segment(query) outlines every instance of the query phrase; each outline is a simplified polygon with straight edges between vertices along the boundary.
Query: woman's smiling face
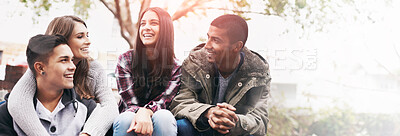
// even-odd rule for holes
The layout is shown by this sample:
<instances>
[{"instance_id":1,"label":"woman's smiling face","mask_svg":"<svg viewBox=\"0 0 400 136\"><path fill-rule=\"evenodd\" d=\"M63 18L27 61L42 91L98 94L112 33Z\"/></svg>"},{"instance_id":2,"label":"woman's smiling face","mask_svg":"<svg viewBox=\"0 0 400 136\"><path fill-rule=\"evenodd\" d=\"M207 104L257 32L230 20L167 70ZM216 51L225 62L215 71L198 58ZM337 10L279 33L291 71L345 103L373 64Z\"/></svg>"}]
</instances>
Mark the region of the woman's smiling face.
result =
<instances>
[{"instance_id":1,"label":"woman's smiling face","mask_svg":"<svg viewBox=\"0 0 400 136\"><path fill-rule=\"evenodd\" d=\"M160 23L158 15L153 11L152 10L148 10L143 16L140 23L140 28L139 30L140 34L140 38L142 42L146 47L151 46L149 47L154 47L159 37L159 30L160 28L159 23Z\"/></svg>"},{"instance_id":2,"label":"woman's smiling face","mask_svg":"<svg viewBox=\"0 0 400 136\"><path fill-rule=\"evenodd\" d=\"M87 27L86 29L85 25L79 22L75 22L74 28L72 33L68 40L68 44L70 47L73 53L74 57L74 59L79 59L88 58L89 56L89 47L91 43L88 37L89 37Z\"/></svg>"}]
</instances>

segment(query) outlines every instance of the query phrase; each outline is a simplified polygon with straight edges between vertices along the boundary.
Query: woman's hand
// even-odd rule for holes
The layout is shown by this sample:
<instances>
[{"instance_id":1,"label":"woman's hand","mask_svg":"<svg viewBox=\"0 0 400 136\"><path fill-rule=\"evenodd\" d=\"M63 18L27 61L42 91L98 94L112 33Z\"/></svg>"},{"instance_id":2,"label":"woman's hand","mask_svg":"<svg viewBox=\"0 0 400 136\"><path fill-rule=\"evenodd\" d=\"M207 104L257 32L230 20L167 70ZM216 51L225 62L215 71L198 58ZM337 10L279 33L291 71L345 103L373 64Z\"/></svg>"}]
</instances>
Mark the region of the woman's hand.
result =
<instances>
[{"instance_id":1,"label":"woman's hand","mask_svg":"<svg viewBox=\"0 0 400 136\"><path fill-rule=\"evenodd\" d=\"M131 124L127 132L128 133L134 130L135 133L139 135L147 135L151 136L153 131L153 126L151 116L152 118L153 113L150 109L144 108L140 108L137 112L133 119Z\"/></svg>"}]
</instances>

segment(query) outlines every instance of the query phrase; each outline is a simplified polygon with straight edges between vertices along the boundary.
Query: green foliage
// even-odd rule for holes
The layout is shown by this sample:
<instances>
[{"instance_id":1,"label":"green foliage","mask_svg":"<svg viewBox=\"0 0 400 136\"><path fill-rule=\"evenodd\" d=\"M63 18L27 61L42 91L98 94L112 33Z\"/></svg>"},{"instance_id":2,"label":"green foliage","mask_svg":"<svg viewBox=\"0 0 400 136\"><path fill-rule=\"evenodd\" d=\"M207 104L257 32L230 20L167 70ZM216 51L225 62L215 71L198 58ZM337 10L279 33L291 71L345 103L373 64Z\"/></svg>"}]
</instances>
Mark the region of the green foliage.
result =
<instances>
[{"instance_id":1,"label":"green foliage","mask_svg":"<svg viewBox=\"0 0 400 136\"><path fill-rule=\"evenodd\" d=\"M268 136L400 136L400 114L378 114L354 113L350 108L327 108L315 113L311 108L287 108L274 104L269 109L269 117L270 121L268 125Z\"/></svg>"},{"instance_id":2,"label":"green foliage","mask_svg":"<svg viewBox=\"0 0 400 136\"><path fill-rule=\"evenodd\" d=\"M360 114L359 117L360 120L362 120L361 125L370 136L399 136L400 134L400 115L398 114Z\"/></svg>"},{"instance_id":3,"label":"green foliage","mask_svg":"<svg viewBox=\"0 0 400 136\"><path fill-rule=\"evenodd\" d=\"M307 5L306 0L296 0L295 4L297 8L302 9Z\"/></svg>"},{"instance_id":4,"label":"green foliage","mask_svg":"<svg viewBox=\"0 0 400 136\"><path fill-rule=\"evenodd\" d=\"M80 15L84 18L87 19L89 15L88 12L89 8L90 9L93 2L92 2L89 0L75 0L74 8L75 14Z\"/></svg>"},{"instance_id":5,"label":"green foliage","mask_svg":"<svg viewBox=\"0 0 400 136\"><path fill-rule=\"evenodd\" d=\"M287 0L262 0L263 3L265 3L265 15L273 15L281 17L288 21L294 21L303 31L303 37L311 33L318 32L323 32L328 31L326 26L342 22L355 21L368 19L367 21L374 22L374 18L370 17L373 11L368 9L360 9L360 2L356 3L355 0L295 0L291 1ZM385 0L388 4L392 0ZM285 33L290 31L288 29Z\"/></svg>"},{"instance_id":6,"label":"green foliage","mask_svg":"<svg viewBox=\"0 0 400 136\"><path fill-rule=\"evenodd\" d=\"M321 112L320 112L319 116L321 116L320 119L314 122L309 126L309 130L308 135L310 135L314 134L320 136L353 136L359 132L360 132L360 128L358 120L356 118L356 114L352 112L348 109L344 109L335 108L331 109L328 109Z\"/></svg>"},{"instance_id":7,"label":"green foliage","mask_svg":"<svg viewBox=\"0 0 400 136\"><path fill-rule=\"evenodd\" d=\"M20 0L20 2L25 4L25 7L30 7L34 12L37 17L39 17L43 15L41 14L47 14L49 11L53 6L53 4L58 4L67 3L71 0ZM88 8L89 10L91 6L93 2L92 2L89 0L75 0L74 7L73 6L75 14L80 16L85 19L87 19L88 15ZM33 20L36 22L36 18L34 16Z\"/></svg>"},{"instance_id":8,"label":"green foliage","mask_svg":"<svg viewBox=\"0 0 400 136\"><path fill-rule=\"evenodd\" d=\"M248 0L229 0L230 4L231 2L235 10L233 12L238 15L240 16L246 20L250 20L251 18L246 17L243 12L241 12L239 11L247 10L251 8L250 4L246 1Z\"/></svg>"},{"instance_id":9,"label":"green foliage","mask_svg":"<svg viewBox=\"0 0 400 136\"><path fill-rule=\"evenodd\" d=\"M312 125L314 115L311 110L310 108L285 108L281 106L273 105L269 109L269 117L270 121L268 125L268 136L288 136L305 135L306 132L308 132L308 126Z\"/></svg>"},{"instance_id":10,"label":"green foliage","mask_svg":"<svg viewBox=\"0 0 400 136\"><path fill-rule=\"evenodd\" d=\"M269 3L265 6L268 8L264 9L269 12L270 14L271 12L271 10L278 15L280 15L284 12L285 8L288 3L288 0L268 0Z\"/></svg>"}]
</instances>

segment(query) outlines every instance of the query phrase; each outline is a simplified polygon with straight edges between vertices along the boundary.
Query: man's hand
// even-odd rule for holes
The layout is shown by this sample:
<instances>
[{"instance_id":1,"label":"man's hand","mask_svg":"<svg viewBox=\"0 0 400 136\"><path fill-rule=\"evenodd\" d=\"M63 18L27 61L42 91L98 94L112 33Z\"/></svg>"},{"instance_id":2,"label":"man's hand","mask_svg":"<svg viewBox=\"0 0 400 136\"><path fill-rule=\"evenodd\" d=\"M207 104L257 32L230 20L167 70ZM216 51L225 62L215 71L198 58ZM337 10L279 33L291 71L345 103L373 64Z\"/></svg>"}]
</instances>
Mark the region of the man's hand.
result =
<instances>
[{"instance_id":1,"label":"man's hand","mask_svg":"<svg viewBox=\"0 0 400 136\"><path fill-rule=\"evenodd\" d=\"M128 133L134 130L136 134L141 135L147 135L151 136L153 131L153 126L152 122L151 117L153 114L154 113L150 110L146 108L140 108L137 112L133 119L131 124L127 132Z\"/></svg>"},{"instance_id":2,"label":"man's hand","mask_svg":"<svg viewBox=\"0 0 400 136\"><path fill-rule=\"evenodd\" d=\"M232 111L236 111L236 108L233 106L224 102L225 103L217 103L217 106L221 108L225 108L231 110Z\"/></svg>"},{"instance_id":3,"label":"man's hand","mask_svg":"<svg viewBox=\"0 0 400 136\"><path fill-rule=\"evenodd\" d=\"M237 120L238 122L238 118L236 115L234 111L237 109L233 107L233 106L226 103L221 103L223 104L217 104L217 107L214 107L210 108L206 114L206 116L209 120L208 121L211 127L215 130L222 134L226 134L230 132L228 131L234 127L235 127Z\"/></svg>"}]
</instances>

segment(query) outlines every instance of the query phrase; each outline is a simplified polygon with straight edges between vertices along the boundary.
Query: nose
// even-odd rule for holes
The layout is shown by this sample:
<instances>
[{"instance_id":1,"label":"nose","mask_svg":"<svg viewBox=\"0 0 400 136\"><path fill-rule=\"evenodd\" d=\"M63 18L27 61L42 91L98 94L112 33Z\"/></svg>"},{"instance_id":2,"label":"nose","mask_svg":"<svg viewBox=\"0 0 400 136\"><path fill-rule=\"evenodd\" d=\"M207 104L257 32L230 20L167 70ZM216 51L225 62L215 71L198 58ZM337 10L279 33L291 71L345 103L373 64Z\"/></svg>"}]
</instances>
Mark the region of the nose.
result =
<instances>
[{"instance_id":1,"label":"nose","mask_svg":"<svg viewBox=\"0 0 400 136\"><path fill-rule=\"evenodd\" d=\"M150 26L149 23L147 23L142 26L143 28L141 29L146 30L150 30Z\"/></svg>"},{"instance_id":2,"label":"nose","mask_svg":"<svg viewBox=\"0 0 400 136\"><path fill-rule=\"evenodd\" d=\"M205 48L207 49L211 49L212 48L210 40L209 39L206 41Z\"/></svg>"},{"instance_id":3,"label":"nose","mask_svg":"<svg viewBox=\"0 0 400 136\"><path fill-rule=\"evenodd\" d=\"M74 61L70 61L68 68L68 70L75 71L76 67L74 63L72 62Z\"/></svg>"},{"instance_id":4,"label":"nose","mask_svg":"<svg viewBox=\"0 0 400 136\"><path fill-rule=\"evenodd\" d=\"M88 45L92 44L91 43L90 39L88 38L86 38L85 44Z\"/></svg>"}]
</instances>

